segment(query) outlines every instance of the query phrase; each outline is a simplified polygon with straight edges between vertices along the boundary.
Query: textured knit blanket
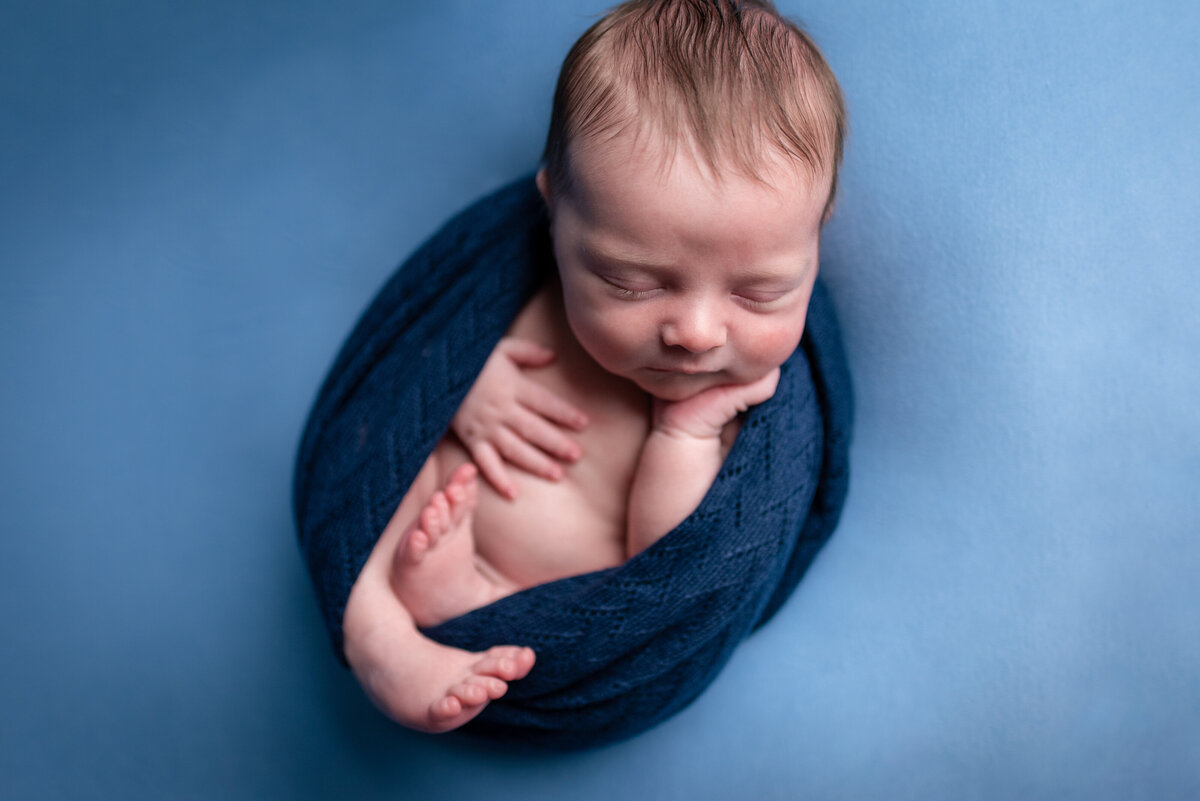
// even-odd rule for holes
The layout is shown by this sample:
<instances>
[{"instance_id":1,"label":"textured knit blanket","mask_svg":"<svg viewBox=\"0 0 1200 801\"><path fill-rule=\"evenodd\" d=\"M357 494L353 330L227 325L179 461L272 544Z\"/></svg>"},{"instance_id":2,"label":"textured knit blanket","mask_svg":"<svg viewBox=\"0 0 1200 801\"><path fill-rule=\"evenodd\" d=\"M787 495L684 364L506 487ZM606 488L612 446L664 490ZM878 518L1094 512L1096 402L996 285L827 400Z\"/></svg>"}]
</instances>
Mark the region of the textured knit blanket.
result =
<instances>
[{"instance_id":1,"label":"textured knit blanket","mask_svg":"<svg viewBox=\"0 0 1200 801\"><path fill-rule=\"evenodd\" d=\"M812 296L803 343L785 364L774 398L750 410L720 473L697 510L650 548L618 567L535 586L425 631L435 641L475 651L499 644L529 645L538 655L533 671L468 725L469 730L510 740L563 748L596 745L640 732L687 706L715 678L740 640L771 617L794 588L837 522L847 487L847 458L852 414L851 389L835 318L825 288L819 283ZM318 395L299 448L294 487L294 508L299 539L335 650L344 662L342 618L351 587L384 528L500 338L554 266L544 206L529 176L486 197L455 217L401 266L371 303L343 347Z\"/></svg>"}]
</instances>

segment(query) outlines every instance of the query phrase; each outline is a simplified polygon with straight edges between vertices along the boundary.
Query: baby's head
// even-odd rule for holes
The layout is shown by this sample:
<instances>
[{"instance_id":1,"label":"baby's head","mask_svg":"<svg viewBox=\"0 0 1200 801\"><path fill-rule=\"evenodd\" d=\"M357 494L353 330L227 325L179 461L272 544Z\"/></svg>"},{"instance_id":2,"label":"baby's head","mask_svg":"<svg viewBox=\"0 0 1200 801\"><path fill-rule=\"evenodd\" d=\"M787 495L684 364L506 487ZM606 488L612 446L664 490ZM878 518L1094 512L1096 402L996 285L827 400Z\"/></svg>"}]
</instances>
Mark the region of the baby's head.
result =
<instances>
[{"instance_id":1,"label":"baby's head","mask_svg":"<svg viewBox=\"0 0 1200 801\"><path fill-rule=\"evenodd\" d=\"M585 33L568 54L559 79L539 185L550 209L555 249L569 322L578 340L600 365L662 399L679 400L716 384L752 382L785 361L798 344L817 267L820 230L833 205L845 127L845 112L836 79L811 39L766 2L723 0L637 0L618 6Z\"/></svg>"}]
</instances>

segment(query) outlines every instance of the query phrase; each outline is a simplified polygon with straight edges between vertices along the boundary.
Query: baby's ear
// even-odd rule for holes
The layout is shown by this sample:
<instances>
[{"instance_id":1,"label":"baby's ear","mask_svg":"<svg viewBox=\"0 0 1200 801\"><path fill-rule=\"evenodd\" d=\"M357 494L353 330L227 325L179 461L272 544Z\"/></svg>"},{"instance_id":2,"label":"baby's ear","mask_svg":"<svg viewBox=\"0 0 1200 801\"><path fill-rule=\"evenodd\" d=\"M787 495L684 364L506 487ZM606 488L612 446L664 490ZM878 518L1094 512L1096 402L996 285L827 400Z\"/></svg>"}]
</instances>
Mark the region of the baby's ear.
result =
<instances>
[{"instance_id":1,"label":"baby's ear","mask_svg":"<svg viewBox=\"0 0 1200 801\"><path fill-rule=\"evenodd\" d=\"M835 202L831 200L825 209L822 216L821 223L822 228L827 223L833 214Z\"/></svg>"},{"instance_id":2,"label":"baby's ear","mask_svg":"<svg viewBox=\"0 0 1200 801\"><path fill-rule=\"evenodd\" d=\"M548 208L552 206L551 201L549 175L546 168L542 167L537 171L535 182L540 193Z\"/></svg>"}]
</instances>

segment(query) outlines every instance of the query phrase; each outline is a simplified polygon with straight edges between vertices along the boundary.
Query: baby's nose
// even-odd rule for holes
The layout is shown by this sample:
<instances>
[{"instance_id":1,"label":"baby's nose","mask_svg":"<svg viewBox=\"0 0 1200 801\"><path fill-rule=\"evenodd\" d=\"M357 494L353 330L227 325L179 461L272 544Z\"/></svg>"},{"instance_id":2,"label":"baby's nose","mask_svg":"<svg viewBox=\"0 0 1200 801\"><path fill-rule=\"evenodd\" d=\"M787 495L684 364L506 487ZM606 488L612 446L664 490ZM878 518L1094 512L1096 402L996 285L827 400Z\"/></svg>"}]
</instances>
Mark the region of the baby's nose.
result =
<instances>
[{"instance_id":1,"label":"baby's nose","mask_svg":"<svg viewBox=\"0 0 1200 801\"><path fill-rule=\"evenodd\" d=\"M727 335L724 323L714 309L706 304L693 304L681 309L662 326L662 339L667 346L681 347L692 353L700 353L712 350L725 344Z\"/></svg>"}]
</instances>

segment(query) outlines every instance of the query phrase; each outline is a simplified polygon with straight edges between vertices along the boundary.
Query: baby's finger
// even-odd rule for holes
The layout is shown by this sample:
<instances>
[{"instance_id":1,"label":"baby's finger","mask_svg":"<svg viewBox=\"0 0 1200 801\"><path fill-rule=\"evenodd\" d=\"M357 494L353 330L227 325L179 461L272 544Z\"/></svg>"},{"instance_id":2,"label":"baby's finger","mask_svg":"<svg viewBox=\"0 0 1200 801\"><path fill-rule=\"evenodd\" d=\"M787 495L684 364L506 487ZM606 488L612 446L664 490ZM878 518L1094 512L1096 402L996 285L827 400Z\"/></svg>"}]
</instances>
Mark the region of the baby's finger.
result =
<instances>
[{"instance_id":1,"label":"baby's finger","mask_svg":"<svg viewBox=\"0 0 1200 801\"><path fill-rule=\"evenodd\" d=\"M714 395L711 407L700 415L718 429L738 414L771 398L776 390L780 373L777 367L765 376L750 383L742 385L727 385L710 390Z\"/></svg>"},{"instance_id":2,"label":"baby's finger","mask_svg":"<svg viewBox=\"0 0 1200 801\"><path fill-rule=\"evenodd\" d=\"M483 476L501 495L510 500L515 499L517 492L516 486L511 479L500 455L492 445L485 441L479 441L470 447L472 457Z\"/></svg>"},{"instance_id":3,"label":"baby's finger","mask_svg":"<svg viewBox=\"0 0 1200 801\"><path fill-rule=\"evenodd\" d=\"M575 462L582 456L582 448L557 426L527 409L520 409L509 425L517 435L548 454L564 461Z\"/></svg>"},{"instance_id":4,"label":"baby's finger","mask_svg":"<svg viewBox=\"0 0 1200 801\"><path fill-rule=\"evenodd\" d=\"M497 436L496 446L500 454L510 463L535 475L555 482L562 478L563 470L561 466L510 429L503 429Z\"/></svg>"},{"instance_id":5,"label":"baby's finger","mask_svg":"<svg viewBox=\"0 0 1200 801\"><path fill-rule=\"evenodd\" d=\"M556 354L552 350L532 341L510 337L506 337L499 342L498 349L503 353L514 363L520 366L533 367L543 366L554 360Z\"/></svg>"},{"instance_id":6,"label":"baby's finger","mask_svg":"<svg viewBox=\"0 0 1200 801\"><path fill-rule=\"evenodd\" d=\"M777 388L780 375L780 368L775 368L765 376L747 385L739 400L747 406L753 406L764 402L772 397Z\"/></svg>"},{"instance_id":7,"label":"baby's finger","mask_svg":"<svg viewBox=\"0 0 1200 801\"><path fill-rule=\"evenodd\" d=\"M588 423L587 414L545 387L530 381L523 381L517 391L517 398L524 406L548 419L576 430L582 430Z\"/></svg>"}]
</instances>

